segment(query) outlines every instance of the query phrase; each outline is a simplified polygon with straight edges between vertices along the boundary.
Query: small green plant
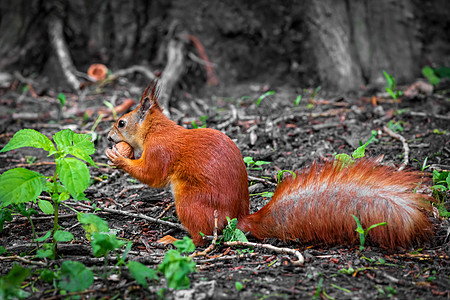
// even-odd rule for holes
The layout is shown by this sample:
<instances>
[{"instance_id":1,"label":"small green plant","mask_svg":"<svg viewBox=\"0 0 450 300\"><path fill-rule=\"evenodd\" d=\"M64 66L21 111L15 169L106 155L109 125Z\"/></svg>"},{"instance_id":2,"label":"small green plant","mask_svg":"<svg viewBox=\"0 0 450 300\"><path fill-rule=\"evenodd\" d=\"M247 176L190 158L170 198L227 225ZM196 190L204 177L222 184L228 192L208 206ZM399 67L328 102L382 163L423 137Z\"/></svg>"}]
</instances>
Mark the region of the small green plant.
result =
<instances>
[{"instance_id":1,"label":"small green plant","mask_svg":"<svg viewBox=\"0 0 450 300\"><path fill-rule=\"evenodd\" d=\"M430 167L430 165L427 165L427 163L428 157L426 157L421 165L421 170L422 172L426 170L426 169ZM417 158L416 160L415 158L414 160L418 162Z\"/></svg>"},{"instance_id":2,"label":"small green plant","mask_svg":"<svg viewBox=\"0 0 450 300\"><path fill-rule=\"evenodd\" d=\"M395 120L390 120L387 124L386 126L394 132L403 132L404 129L403 128L400 121L399 122L393 121Z\"/></svg>"},{"instance_id":3,"label":"small green plant","mask_svg":"<svg viewBox=\"0 0 450 300\"><path fill-rule=\"evenodd\" d=\"M227 216L226 218L228 223L224 229L223 228L223 233L222 240L226 242L231 241L237 241L248 242L247 238L243 232L239 229L237 227L237 222L238 222L236 218L232 219L231 219Z\"/></svg>"},{"instance_id":4,"label":"small green plant","mask_svg":"<svg viewBox=\"0 0 450 300\"><path fill-rule=\"evenodd\" d=\"M238 292L242 290L244 286L243 285L241 282L236 281L235 283L235 287Z\"/></svg>"},{"instance_id":5,"label":"small green plant","mask_svg":"<svg viewBox=\"0 0 450 300\"><path fill-rule=\"evenodd\" d=\"M270 162L264 161L257 161L255 162L253 158L249 156L243 158L244 162L246 163L248 168L251 170L262 170L262 168L260 166L267 164L270 164Z\"/></svg>"},{"instance_id":6,"label":"small green plant","mask_svg":"<svg viewBox=\"0 0 450 300\"><path fill-rule=\"evenodd\" d=\"M187 275L191 273L196 272L196 265L194 261L189 257L181 254L188 252L192 252L195 250L195 246L190 238L185 236L183 240L178 240L173 243L177 250L172 249L167 251L164 258L162 263L158 265L158 271L164 274L167 281L167 287L177 289L185 289L190 287L190 281Z\"/></svg>"},{"instance_id":7,"label":"small green plant","mask_svg":"<svg viewBox=\"0 0 450 300\"><path fill-rule=\"evenodd\" d=\"M433 170L433 181L434 185L431 188L432 192L433 190L433 195L438 201L437 205L440 216L447 218L449 218L450 217L450 213L446 208L442 200L440 199L444 199L446 193L450 188L450 172L448 171L444 171L440 172L436 170Z\"/></svg>"},{"instance_id":8,"label":"small green plant","mask_svg":"<svg viewBox=\"0 0 450 300\"><path fill-rule=\"evenodd\" d=\"M263 99L271 95L275 94L275 92L273 91L267 91L258 98L255 104L257 106L259 106Z\"/></svg>"},{"instance_id":9,"label":"small green plant","mask_svg":"<svg viewBox=\"0 0 450 300\"><path fill-rule=\"evenodd\" d=\"M379 226L386 226L387 224L386 222L382 222L377 224L372 225L368 228L367 229L363 229L358 218L354 215L352 213L352 217L354 218L357 225L357 229L354 231L357 231L359 233L359 237L360 241L359 251L363 251L364 250L364 246L368 233L370 230Z\"/></svg>"},{"instance_id":10,"label":"small green plant","mask_svg":"<svg viewBox=\"0 0 450 300\"><path fill-rule=\"evenodd\" d=\"M103 102L105 106L106 106L110 109L111 109L113 115L113 119L116 120L118 119L117 113L114 106L111 102L105 100L104 102Z\"/></svg>"},{"instance_id":11,"label":"small green plant","mask_svg":"<svg viewBox=\"0 0 450 300\"><path fill-rule=\"evenodd\" d=\"M439 135L443 135L448 134L448 131L447 130L443 130L435 129L434 128L433 133Z\"/></svg>"},{"instance_id":12,"label":"small green plant","mask_svg":"<svg viewBox=\"0 0 450 300\"><path fill-rule=\"evenodd\" d=\"M446 77L449 78L450 76L450 68L446 67L434 68L428 67L430 66L426 66L422 68L422 74L429 80L430 84L434 85L435 86L439 84L441 79Z\"/></svg>"},{"instance_id":13,"label":"small green plant","mask_svg":"<svg viewBox=\"0 0 450 300\"><path fill-rule=\"evenodd\" d=\"M295 179L297 175L296 173L290 170L279 170L277 174L277 182L279 183L281 182L283 178L283 174L286 173L290 173L292 175L293 179Z\"/></svg>"},{"instance_id":14,"label":"small green plant","mask_svg":"<svg viewBox=\"0 0 450 300\"><path fill-rule=\"evenodd\" d=\"M353 152L351 157L347 154L344 153L335 155L337 156L334 157L341 162L343 166L345 166L351 164L355 162L355 159L361 158L365 156L365 150L366 148L370 143L378 141L376 138L377 132L376 130L372 130L371 135L368 140L364 145L361 140L359 142L360 146L355 150Z\"/></svg>"},{"instance_id":15,"label":"small green plant","mask_svg":"<svg viewBox=\"0 0 450 300\"><path fill-rule=\"evenodd\" d=\"M15 263L9 273L1 277L0 278L0 299L23 299L29 297L31 294L21 289L21 286L23 282L31 273L30 269L21 267L19 264Z\"/></svg>"},{"instance_id":16,"label":"small green plant","mask_svg":"<svg viewBox=\"0 0 450 300\"><path fill-rule=\"evenodd\" d=\"M297 106L299 105L302 98L302 97L301 93L300 95L298 95L296 99L294 101L294 105Z\"/></svg>"},{"instance_id":17,"label":"small green plant","mask_svg":"<svg viewBox=\"0 0 450 300\"><path fill-rule=\"evenodd\" d=\"M94 162L90 156L96 151L89 135L83 134L77 134L69 129L58 132L53 136L56 146L53 142L40 132L30 129L24 129L17 132L9 142L0 152L4 152L24 147L29 147L40 148L48 152L48 156L55 156L56 168L53 176L45 176L39 173L23 168L17 168L11 169L3 173L0 177L0 207L2 210L11 204L15 205L30 202L36 202L38 198L44 191L50 195L51 201L39 199L38 204L39 208L45 213L54 215L54 227L49 236L53 236L53 247L54 255L56 255L56 249L57 239L62 236L54 234L59 230L58 219L59 205L71 196L76 200L86 200L84 192L89 185L90 179L89 170L85 162L88 162L91 166L96 166ZM74 157L67 157L71 155Z\"/></svg>"},{"instance_id":18,"label":"small green plant","mask_svg":"<svg viewBox=\"0 0 450 300\"><path fill-rule=\"evenodd\" d=\"M386 85L385 89L394 100L397 100L402 94L403 93L399 90L396 90L396 81L394 77L383 70L383 73L385 77L387 82L387 87Z\"/></svg>"},{"instance_id":19,"label":"small green plant","mask_svg":"<svg viewBox=\"0 0 450 300\"><path fill-rule=\"evenodd\" d=\"M88 289L92 284L94 280L93 272L89 269L82 263L77 261L64 261L61 265L59 272L57 272L56 276L57 286L62 290L70 292L79 292Z\"/></svg>"},{"instance_id":20,"label":"small green plant","mask_svg":"<svg viewBox=\"0 0 450 300\"><path fill-rule=\"evenodd\" d=\"M202 126L198 126L198 125L195 120L193 121L192 122L193 128L195 129L202 128L206 128L207 126L206 121L208 117L205 115L203 116L201 116L200 119Z\"/></svg>"},{"instance_id":21,"label":"small green plant","mask_svg":"<svg viewBox=\"0 0 450 300\"><path fill-rule=\"evenodd\" d=\"M440 78L437 76L432 68L428 66L426 66L422 68L422 73L429 81L429 83L435 86L440 83Z\"/></svg>"}]
</instances>

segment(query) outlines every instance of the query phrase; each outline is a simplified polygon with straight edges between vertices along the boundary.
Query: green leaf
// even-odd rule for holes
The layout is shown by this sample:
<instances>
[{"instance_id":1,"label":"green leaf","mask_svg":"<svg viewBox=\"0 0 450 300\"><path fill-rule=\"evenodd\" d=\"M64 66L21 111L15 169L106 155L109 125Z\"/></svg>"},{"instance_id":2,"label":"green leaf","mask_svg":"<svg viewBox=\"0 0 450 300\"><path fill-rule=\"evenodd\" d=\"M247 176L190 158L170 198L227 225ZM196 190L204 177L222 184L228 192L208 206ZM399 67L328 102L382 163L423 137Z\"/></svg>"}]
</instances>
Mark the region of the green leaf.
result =
<instances>
[{"instance_id":1,"label":"green leaf","mask_svg":"<svg viewBox=\"0 0 450 300\"><path fill-rule=\"evenodd\" d=\"M191 258L182 256L176 249L167 251L162 263L158 265L158 270L163 273L167 281L167 285L169 288L180 289L185 289L190 287L190 281L187 276L188 274L196 271L196 263L191 260Z\"/></svg>"},{"instance_id":2,"label":"green leaf","mask_svg":"<svg viewBox=\"0 0 450 300\"><path fill-rule=\"evenodd\" d=\"M54 239L59 242L67 242L75 239L72 233L65 231L59 230L57 231L56 231L54 235Z\"/></svg>"},{"instance_id":3,"label":"green leaf","mask_svg":"<svg viewBox=\"0 0 450 300\"><path fill-rule=\"evenodd\" d=\"M183 240L178 240L173 242L173 244L179 251L181 253L193 252L195 250L195 246L191 239L189 237L185 236L184 235Z\"/></svg>"},{"instance_id":4,"label":"green leaf","mask_svg":"<svg viewBox=\"0 0 450 300\"><path fill-rule=\"evenodd\" d=\"M12 221L11 211L8 209L3 208L1 209L0 210L0 232L2 232L5 221L9 222Z\"/></svg>"},{"instance_id":5,"label":"green leaf","mask_svg":"<svg viewBox=\"0 0 450 300\"><path fill-rule=\"evenodd\" d=\"M235 285L237 291L241 291L243 288L243 284L237 281L236 280Z\"/></svg>"},{"instance_id":6,"label":"green leaf","mask_svg":"<svg viewBox=\"0 0 450 300\"><path fill-rule=\"evenodd\" d=\"M297 106L299 105L302 98L302 97L301 93L300 96L299 94L294 102L294 105Z\"/></svg>"},{"instance_id":7,"label":"green leaf","mask_svg":"<svg viewBox=\"0 0 450 300\"><path fill-rule=\"evenodd\" d=\"M70 154L87 162L94 166L96 165L90 156L95 153L95 148L94 144L91 140L91 136L88 134L75 134L71 129L67 129L56 133L53 137L57 146L59 150L63 151L66 155Z\"/></svg>"},{"instance_id":8,"label":"green leaf","mask_svg":"<svg viewBox=\"0 0 450 300\"><path fill-rule=\"evenodd\" d=\"M21 267L18 263L14 263L13 267L10 272L6 275L0 277L0 299L23 299L29 297L31 294L21 289L21 285L25 279L29 276L31 272L30 269Z\"/></svg>"},{"instance_id":9,"label":"green leaf","mask_svg":"<svg viewBox=\"0 0 450 300\"><path fill-rule=\"evenodd\" d=\"M41 279L48 283L53 283L53 280L57 278L57 276L56 272L53 271L48 269L43 269L40 275L40 279Z\"/></svg>"},{"instance_id":10,"label":"green leaf","mask_svg":"<svg viewBox=\"0 0 450 300\"><path fill-rule=\"evenodd\" d=\"M16 169L11 169L3 173L0 177L0 206L6 206L10 204L14 204L23 203L36 200L39 195L41 194L44 189L45 185L44 181L45 179L41 174L24 168L14 168Z\"/></svg>"},{"instance_id":11,"label":"green leaf","mask_svg":"<svg viewBox=\"0 0 450 300\"><path fill-rule=\"evenodd\" d=\"M52 244L44 244L48 247L44 247L43 249L37 249L35 257L38 258L49 258L54 259L55 255L54 250L53 252Z\"/></svg>"},{"instance_id":12,"label":"green leaf","mask_svg":"<svg viewBox=\"0 0 450 300\"><path fill-rule=\"evenodd\" d=\"M77 159L69 157L56 159L57 169L59 176L61 182L72 196L73 197L78 200L77 196L81 193L85 191L89 184L90 177L89 170L85 163Z\"/></svg>"},{"instance_id":13,"label":"green leaf","mask_svg":"<svg viewBox=\"0 0 450 300\"><path fill-rule=\"evenodd\" d=\"M64 108L64 106L66 102L66 98L65 94L61 93L58 94L58 99L60 102L61 109L63 106Z\"/></svg>"},{"instance_id":14,"label":"green leaf","mask_svg":"<svg viewBox=\"0 0 450 300\"><path fill-rule=\"evenodd\" d=\"M96 215L88 213L80 213L77 217L86 232L86 236L88 240L90 240L93 233L102 232L109 232L109 230L107 222Z\"/></svg>"},{"instance_id":15,"label":"green leaf","mask_svg":"<svg viewBox=\"0 0 450 300\"><path fill-rule=\"evenodd\" d=\"M256 160L255 165L259 166L269 164L272 162L262 161L257 161Z\"/></svg>"},{"instance_id":16,"label":"green leaf","mask_svg":"<svg viewBox=\"0 0 450 300\"><path fill-rule=\"evenodd\" d=\"M58 287L64 290L71 292L75 292L82 291L88 289L92 285L93 281L93 275L92 271L86 268L84 264L76 261L64 261L61 266L59 277Z\"/></svg>"},{"instance_id":17,"label":"green leaf","mask_svg":"<svg viewBox=\"0 0 450 300\"><path fill-rule=\"evenodd\" d=\"M103 233L93 233L91 243L93 251L94 256L98 257L103 256L110 252L123 246L126 242L117 239L115 235Z\"/></svg>"},{"instance_id":18,"label":"green leaf","mask_svg":"<svg viewBox=\"0 0 450 300\"><path fill-rule=\"evenodd\" d=\"M35 241L42 242L46 240L50 237L52 232L50 231L48 231L45 235L41 237L36 239Z\"/></svg>"},{"instance_id":19,"label":"green leaf","mask_svg":"<svg viewBox=\"0 0 450 300\"><path fill-rule=\"evenodd\" d=\"M4 152L16 149L23 147L28 147L41 148L53 154L56 150L53 143L46 136L39 132L35 130L31 129L22 129L14 134L13 138L7 144L0 152Z\"/></svg>"},{"instance_id":20,"label":"green leaf","mask_svg":"<svg viewBox=\"0 0 450 300\"><path fill-rule=\"evenodd\" d=\"M252 157L248 156L243 158L244 163L246 163L248 165L253 164L255 163Z\"/></svg>"},{"instance_id":21,"label":"green leaf","mask_svg":"<svg viewBox=\"0 0 450 300\"><path fill-rule=\"evenodd\" d=\"M422 67L422 74L429 80L430 84L435 85L439 84L440 80L441 79L437 76L436 76L435 72L431 67L427 66L426 65L423 69Z\"/></svg>"},{"instance_id":22,"label":"green leaf","mask_svg":"<svg viewBox=\"0 0 450 300\"><path fill-rule=\"evenodd\" d=\"M50 215L54 213L54 208L51 202L50 202L46 200L40 199L38 203L38 205L42 211L46 214L50 214Z\"/></svg>"},{"instance_id":23,"label":"green leaf","mask_svg":"<svg viewBox=\"0 0 450 300\"><path fill-rule=\"evenodd\" d=\"M130 261L127 266L128 266L131 276L136 280L138 284L142 285L143 287L147 289L148 288L148 284L147 279L152 280L157 280L159 279L157 275L155 270L151 269L144 265L138 262L134 261Z\"/></svg>"},{"instance_id":24,"label":"green leaf","mask_svg":"<svg viewBox=\"0 0 450 300\"><path fill-rule=\"evenodd\" d=\"M267 91L267 92L260 96L255 104L257 106L259 106L262 100L268 96L275 94L275 92L273 91Z\"/></svg>"},{"instance_id":25,"label":"green leaf","mask_svg":"<svg viewBox=\"0 0 450 300\"><path fill-rule=\"evenodd\" d=\"M379 226L386 226L387 224L386 222L382 222L377 224L372 225L365 230L365 231L367 235L367 232L374 228L378 227Z\"/></svg>"}]
</instances>

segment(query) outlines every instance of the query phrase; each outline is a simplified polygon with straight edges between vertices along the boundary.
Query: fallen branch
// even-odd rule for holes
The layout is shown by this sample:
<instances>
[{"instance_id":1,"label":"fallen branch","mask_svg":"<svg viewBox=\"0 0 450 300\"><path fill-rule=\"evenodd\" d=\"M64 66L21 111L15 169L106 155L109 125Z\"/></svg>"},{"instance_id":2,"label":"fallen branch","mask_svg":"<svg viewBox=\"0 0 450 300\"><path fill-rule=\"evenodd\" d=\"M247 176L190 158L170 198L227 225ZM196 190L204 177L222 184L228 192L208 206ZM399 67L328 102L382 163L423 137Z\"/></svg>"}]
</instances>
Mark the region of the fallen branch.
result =
<instances>
[{"instance_id":1,"label":"fallen branch","mask_svg":"<svg viewBox=\"0 0 450 300\"><path fill-rule=\"evenodd\" d=\"M294 249L288 248L282 248L278 247L268 244L264 244L249 242L235 241L231 241L233 242L224 242L224 245L229 246L246 246L264 248L271 250L277 253L290 254L295 256L299 259L296 261L291 261L293 265L297 266L298 265L303 265L304 261L304 258L300 252Z\"/></svg>"},{"instance_id":2,"label":"fallen branch","mask_svg":"<svg viewBox=\"0 0 450 300\"><path fill-rule=\"evenodd\" d=\"M178 224L162 220L155 218L150 217L143 214L137 213L139 214L109 208L104 207L100 209L105 212L113 213L123 215L130 217L143 219L152 222L178 229L184 231L186 231L184 227L180 224ZM91 210L95 210L95 208L80 202L65 202L66 204L71 205L78 205L85 208L89 208Z\"/></svg>"},{"instance_id":3,"label":"fallen branch","mask_svg":"<svg viewBox=\"0 0 450 300\"><path fill-rule=\"evenodd\" d=\"M396 139L401 141L403 145L404 153L404 161L402 164L398 169L398 171L401 171L402 170L408 165L409 161L409 154L410 150L406 139L402 136L394 132L386 126L383 126L383 130L390 136Z\"/></svg>"}]
</instances>

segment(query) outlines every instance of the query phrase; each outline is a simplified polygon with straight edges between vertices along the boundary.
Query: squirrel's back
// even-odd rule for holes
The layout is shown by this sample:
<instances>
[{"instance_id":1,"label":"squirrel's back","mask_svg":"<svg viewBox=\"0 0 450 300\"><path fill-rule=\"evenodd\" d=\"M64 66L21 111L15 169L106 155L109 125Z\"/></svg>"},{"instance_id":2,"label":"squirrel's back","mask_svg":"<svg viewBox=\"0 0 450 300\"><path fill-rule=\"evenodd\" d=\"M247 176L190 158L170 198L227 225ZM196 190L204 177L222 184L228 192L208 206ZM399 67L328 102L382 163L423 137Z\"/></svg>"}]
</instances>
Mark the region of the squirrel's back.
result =
<instances>
[{"instance_id":1,"label":"squirrel's back","mask_svg":"<svg viewBox=\"0 0 450 300\"><path fill-rule=\"evenodd\" d=\"M414 193L413 189L419 181L418 176L410 172L397 172L392 168L380 165L373 160L363 159L347 167L336 161L328 162L323 164L315 163L308 169L301 170L294 180L291 176L279 185L271 201L259 211L241 220L238 226L245 231L251 231L253 235L259 238L275 237L284 241L289 240L297 240L302 243L315 242L321 242L328 245L353 243L357 241L359 235L355 232L356 223L352 215L356 216L364 229L381 222L386 222L387 226L379 226L370 230L368 236L368 240L375 244L390 248L400 247L406 247L415 242L426 240L432 234L432 225L424 211L429 209L429 203L425 200L426 196Z\"/></svg>"}]
</instances>

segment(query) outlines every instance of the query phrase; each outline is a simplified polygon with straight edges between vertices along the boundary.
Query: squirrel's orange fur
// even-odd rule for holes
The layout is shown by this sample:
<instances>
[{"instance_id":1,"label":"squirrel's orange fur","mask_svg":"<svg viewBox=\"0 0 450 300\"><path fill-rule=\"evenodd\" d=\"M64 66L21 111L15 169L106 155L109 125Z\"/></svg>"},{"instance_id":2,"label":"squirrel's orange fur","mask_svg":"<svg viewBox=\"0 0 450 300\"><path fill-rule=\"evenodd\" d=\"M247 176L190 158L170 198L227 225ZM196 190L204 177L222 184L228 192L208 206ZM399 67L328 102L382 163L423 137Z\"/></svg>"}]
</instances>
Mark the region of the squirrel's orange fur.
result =
<instances>
[{"instance_id":1,"label":"squirrel's orange fur","mask_svg":"<svg viewBox=\"0 0 450 300\"><path fill-rule=\"evenodd\" d=\"M432 226L425 212L429 207L424 195L415 194L411 190L419 179L410 172L396 172L390 167L382 166L371 160L365 159L345 168L339 162L330 162L323 164L314 163L310 168L299 172L295 179L289 178L279 185L271 201L256 213L249 215L249 199L246 168L239 150L229 138L219 131L211 129L185 129L167 118L158 104L156 82L146 89L137 108L119 119L107 137L115 143L126 142L133 147L136 160L125 158L114 147L105 152L113 164L151 187L163 187L171 184L176 206L176 211L181 222L189 232L196 245L205 244L198 232L211 235L214 228L214 210L218 211L218 226L220 231L226 226L226 217L238 218L238 228L250 232L259 239L273 237L283 240L296 240L307 243L346 244L357 242L358 235L355 231L356 223L351 214L357 216L364 229L379 222L387 222L387 226L380 226L371 230L367 238L373 243L389 248L402 247L426 240L432 232Z\"/></svg>"}]
</instances>

